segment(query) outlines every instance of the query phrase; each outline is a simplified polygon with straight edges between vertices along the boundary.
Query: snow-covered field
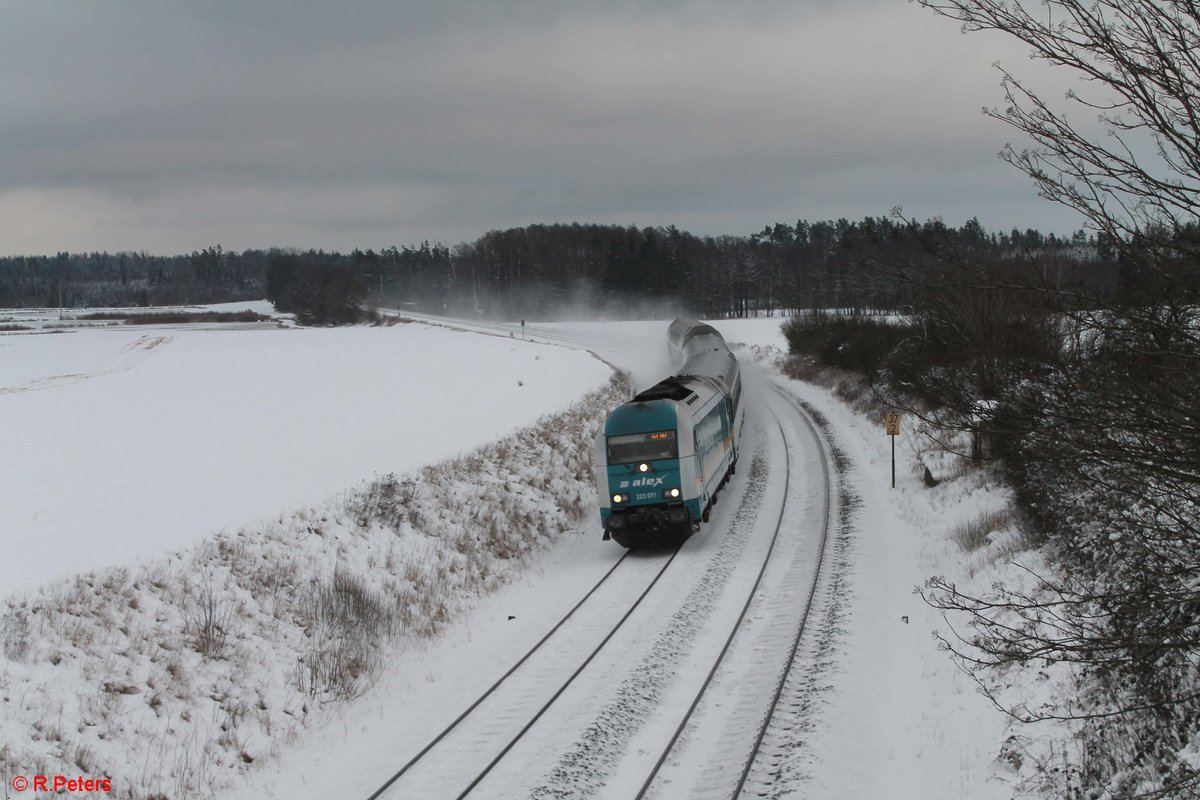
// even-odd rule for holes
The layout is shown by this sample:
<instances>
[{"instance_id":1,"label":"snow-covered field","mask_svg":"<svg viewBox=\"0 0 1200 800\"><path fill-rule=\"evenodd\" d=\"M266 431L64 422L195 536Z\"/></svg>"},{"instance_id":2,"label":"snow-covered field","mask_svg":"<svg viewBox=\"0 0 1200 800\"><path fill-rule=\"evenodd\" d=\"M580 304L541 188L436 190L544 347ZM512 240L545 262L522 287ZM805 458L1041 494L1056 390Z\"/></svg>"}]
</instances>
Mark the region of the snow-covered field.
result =
<instances>
[{"instance_id":1,"label":"snow-covered field","mask_svg":"<svg viewBox=\"0 0 1200 800\"><path fill-rule=\"evenodd\" d=\"M158 558L183 547L204 549L215 533L275 517L252 552L279 553L299 528L282 515L298 507L319 506L303 519L330 513L327 498L359 492L373 474L403 473L471 450L572 402L608 381L609 368L586 351L628 371L642 387L668 371L664 322L529 324L522 342L520 327L472 323L410 324L381 328L248 330L104 327L56 335L0 336L0 540L0 595L27 591L79 571ZM936 646L930 632L945 625L912 591L929 575L989 574L987 554L962 552L951 536L956 527L1007 500L970 474L926 489L916 462L921 443L908 426L899 445L897 489L888 489L887 448L882 422L854 413L827 390L771 376L771 358L784 347L779 318L714 322L764 374L823 414L828 435L849 459L844 486L853 499L845 567L821 607L800 667L811 679L805 720L775 796L938 798L1009 797L1011 776L997 759L1007 723ZM466 604L429 640L398 639L370 688L353 702L314 712L275 741L260 741L294 712L249 708L264 721L237 747L255 762L222 769L220 797L364 797L543 633L565 606L620 554L589 515L576 535L546 534L544 549L509 567L484 603ZM394 589L383 566L390 539L371 522L359 551L352 522L330 517L320 543L306 543L300 559L351 551L359 575L376 568L384 577L369 584L378 591ZM570 745L578 722L550 721L537 739L543 750ZM712 569L719 543L700 534L689 552L695 565ZM624 667L619 660L598 667L606 693L619 686ZM64 697L102 678L68 672L60 687ZM13 662L0 676L6 687L30 677L32 668ZM492 469L469 459L455 467L464 484ZM22 729L5 724L0 743L22 753ZM710 531L734 522L736 503L721 506ZM601 797L629 797L630 782L598 788ZM688 595L687 568L676 572L676 597ZM104 769L146 773L146 763L103 765ZM120 699L154 722L139 695ZM525 469L520 481L563 491ZM156 667L131 661L135 683ZM695 669L684 659L677 680L692 681ZM59 737L87 743L83 726ZM601 700L577 700L581 715ZM265 624L276 606L257 606ZM450 485L444 504L462 495ZM205 694L203 684L176 693ZM741 475L730 491L745 491ZM222 691L236 693L222 674Z\"/></svg>"},{"instance_id":2,"label":"snow-covered field","mask_svg":"<svg viewBox=\"0 0 1200 800\"><path fill-rule=\"evenodd\" d=\"M585 352L411 324L376 328L227 330L214 325L198 330L181 325L97 327L53 335L0 334L0 538L0 595L70 574L168 552L216 532L328 497L373 474L404 471L460 453L565 406L607 381L610 369Z\"/></svg>"}]
</instances>

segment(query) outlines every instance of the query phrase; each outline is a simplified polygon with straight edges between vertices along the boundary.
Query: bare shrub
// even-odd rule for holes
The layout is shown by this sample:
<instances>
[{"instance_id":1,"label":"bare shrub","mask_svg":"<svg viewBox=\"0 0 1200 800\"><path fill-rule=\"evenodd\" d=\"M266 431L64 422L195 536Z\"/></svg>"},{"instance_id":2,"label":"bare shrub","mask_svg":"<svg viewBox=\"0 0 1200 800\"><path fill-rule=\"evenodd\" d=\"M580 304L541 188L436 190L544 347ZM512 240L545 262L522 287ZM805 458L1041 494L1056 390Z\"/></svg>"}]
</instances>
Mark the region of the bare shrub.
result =
<instances>
[{"instance_id":1,"label":"bare shrub","mask_svg":"<svg viewBox=\"0 0 1200 800\"><path fill-rule=\"evenodd\" d=\"M347 510L353 516L360 527L366 528L374 521L393 530L398 530L408 517L416 494L416 481L411 478L399 479L395 474L389 473L370 482L364 490L352 496L347 504Z\"/></svg>"},{"instance_id":2,"label":"bare shrub","mask_svg":"<svg viewBox=\"0 0 1200 800\"><path fill-rule=\"evenodd\" d=\"M382 315L377 312L374 318L368 316L368 320L373 326L390 327L402 324L409 324L415 321L410 318L393 315Z\"/></svg>"},{"instance_id":3,"label":"bare shrub","mask_svg":"<svg viewBox=\"0 0 1200 800\"><path fill-rule=\"evenodd\" d=\"M180 608L185 624L185 631L192 639L195 649L203 656L213 658L219 656L223 650L228 636L230 625L236 613L234 601L225 592L211 573L206 573L197 583L185 579L180 598Z\"/></svg>"},{"instance_id":4,"label":"bare shrub","mask_svg":"<svg viewBox=\"0 0 1200 800\"><path fill-rule=\"evenodd\" d=\"M31 625L29 610L24 606L15 606L10 604L8 609L0 619L0 650L6 658L16 662L23 662L29 654L32 647Z\"/></svg>"},{"instance_id":5,"label":"bare shrub","mask_svg":"<svg viewBox=\"0 0 1200 800\"><path fill-rule=\"evenodd\" d=\"M300 691L312 697L324 700L348 700L358 696L376 675L381 665L380 645L395 629L396 615L384 600L369 589L363 579L339 567L328 582L316 585L305 599L305 632L309 645L300 657L296 670L296 682Z\"/></svg>"},{"instance_id":6,"label":"bare shrub","mask_svg":"<svg viewBox=\"0 0 1200 800\"><path fill-rule=\"evenodd\" d=\"M900 342L910 333L908 324L892 323L866 316L814 312L788 318L781 328L792 352L813 354L824 364L860 373L869 376L874 375Z\"/></svg>"}]
</instances>

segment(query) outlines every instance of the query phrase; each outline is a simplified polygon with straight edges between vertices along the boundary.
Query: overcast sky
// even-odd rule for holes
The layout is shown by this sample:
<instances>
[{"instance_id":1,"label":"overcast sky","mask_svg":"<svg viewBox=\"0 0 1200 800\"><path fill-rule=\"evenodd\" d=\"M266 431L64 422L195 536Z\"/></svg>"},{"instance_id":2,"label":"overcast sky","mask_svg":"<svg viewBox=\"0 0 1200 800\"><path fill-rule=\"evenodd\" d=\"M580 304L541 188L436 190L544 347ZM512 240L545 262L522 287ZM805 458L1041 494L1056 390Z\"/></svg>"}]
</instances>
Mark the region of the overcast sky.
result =
<instances>
[{"instance_id":1,"label":"overcast sky","mask_svg":"<svg viewBox=\"0 0 1200 800\"><path fill-rule=\"evenodd\" d=\"M218 244L233 250L255 247L377 248L429 239L455 244L494 229L540 222L578 221L677 226L698 234L749 234L769 223L886 215L894 205L921 219L936 215L955 225L974 215L991 230L1032 227L1064 233L1080 227L1079 218L1037 197L1031 182L995 155L1017 133L979 113L1003 100L994 60L1024 75L1035 69L1021 48L998 34L961 35L956 24L902 0L699 2L506 0L502 2L254 0L107 2L0 0L0 254L95 250L179 253Z\"/></svg>"}]
</instances>

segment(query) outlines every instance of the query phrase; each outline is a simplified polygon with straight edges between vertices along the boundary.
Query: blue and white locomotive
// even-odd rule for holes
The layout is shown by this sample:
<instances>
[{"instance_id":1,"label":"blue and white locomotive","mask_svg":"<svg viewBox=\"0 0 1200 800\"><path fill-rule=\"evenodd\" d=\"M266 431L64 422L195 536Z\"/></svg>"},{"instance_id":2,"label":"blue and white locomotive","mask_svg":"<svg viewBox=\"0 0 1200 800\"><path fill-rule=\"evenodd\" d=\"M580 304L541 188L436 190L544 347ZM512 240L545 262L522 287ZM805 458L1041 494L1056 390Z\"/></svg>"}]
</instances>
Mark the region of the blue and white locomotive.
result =
<instances>
[{"instance_id":1,"label":"blue and white locomotive","mask_svg":"<svg viewBox=\"0 0 1200 800\"><path fill-rule=\"evenodd\" d=\"M595 441L594 461L604 536L628 548L683 537L708 520L718 492L735 472L744 413L739 367L720 334L713 327L695 320L676 319L667 330L672 354L682 362L678 372L637 395L611 412Z\"/></svg>"}]
</instances>

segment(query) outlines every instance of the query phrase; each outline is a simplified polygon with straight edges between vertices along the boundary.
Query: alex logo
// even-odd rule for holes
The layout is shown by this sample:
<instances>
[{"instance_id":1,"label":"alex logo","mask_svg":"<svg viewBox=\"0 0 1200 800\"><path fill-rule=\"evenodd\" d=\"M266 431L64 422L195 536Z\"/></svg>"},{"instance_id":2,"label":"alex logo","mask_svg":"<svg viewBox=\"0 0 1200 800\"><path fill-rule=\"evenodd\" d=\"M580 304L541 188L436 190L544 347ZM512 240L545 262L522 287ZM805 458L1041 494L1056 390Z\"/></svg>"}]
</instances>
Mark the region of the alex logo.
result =
<instances>
[{"instance_id":1,"label":"alex logo","mask_svg":"<svg viewBox=\"0 0 1200 800\"><path fill-rule=\"evenodd\" d=\"M665 479L665 475L656 477L651 476L647 476L632 481L626 480L621 481L618 488L625 489L625 488L654 487L661 486Z\"/></svg>"}]
</instances>

